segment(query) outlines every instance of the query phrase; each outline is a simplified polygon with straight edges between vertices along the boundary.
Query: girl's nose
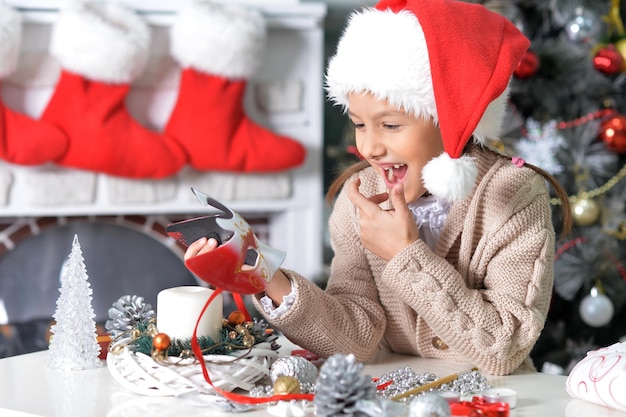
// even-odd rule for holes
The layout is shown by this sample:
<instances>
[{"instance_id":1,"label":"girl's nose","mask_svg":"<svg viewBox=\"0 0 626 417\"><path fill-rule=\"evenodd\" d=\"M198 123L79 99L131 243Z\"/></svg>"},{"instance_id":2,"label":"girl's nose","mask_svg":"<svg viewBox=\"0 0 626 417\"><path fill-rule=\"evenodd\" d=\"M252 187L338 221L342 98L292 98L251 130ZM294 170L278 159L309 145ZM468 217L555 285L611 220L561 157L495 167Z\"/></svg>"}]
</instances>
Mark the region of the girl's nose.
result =
<instances>
[{"instance_id":1,"label":"girl's nose","mask_svg":"<svg viewBox=\"0 0 626 417\"><path fill-rule=\"evenodd\" d=\"M385 148L382 142L375 133L365 132L357 132L356 136L356 140L357 148L359 152L364 158L369 159L374 159L384 154Z\"/></svg>"}]
</instances>

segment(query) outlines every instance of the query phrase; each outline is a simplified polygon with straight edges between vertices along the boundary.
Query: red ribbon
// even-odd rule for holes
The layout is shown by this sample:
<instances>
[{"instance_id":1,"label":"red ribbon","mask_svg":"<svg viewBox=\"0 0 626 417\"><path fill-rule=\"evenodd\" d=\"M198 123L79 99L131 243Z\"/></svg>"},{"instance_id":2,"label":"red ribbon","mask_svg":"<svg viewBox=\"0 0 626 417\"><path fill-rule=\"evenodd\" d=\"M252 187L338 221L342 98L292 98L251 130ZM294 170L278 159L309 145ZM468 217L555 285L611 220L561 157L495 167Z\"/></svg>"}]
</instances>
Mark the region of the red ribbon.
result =
<instances>
[{"instance_id":1,"label":"red ribbon","mask_svg":"<svg viewBox=\"0 0 626 417\"><path fill-rule=\"evenodd\" d=\"M504 402L499 402L489 403L484 398L475 396L472 401L450 402L451 416L486 417L508 417L510 408L508 403Z\"/></svg>"},{"instance_id":2,"label":"red ribbon","mask_svg":"<svg viewBox=\"0 0 626 417\"><path fill-rule=\"evenodd\" d=\"M214 390L226 398L237 403L248 404L258 404L279 401L302 400L307 400L312 401L315 394L292 394L274 395L267 397L252 397L223 390L213 385L209 375L197 337L197 331L200 320L208 307L215 297L223 291L221 288L217 288L209 298L203 308L196 323L191 340L191 347L194 354L201 366L204 378ZM250 316L240 295L234 294L238 306L249 319Z\"/></svg>"}]
</instances>

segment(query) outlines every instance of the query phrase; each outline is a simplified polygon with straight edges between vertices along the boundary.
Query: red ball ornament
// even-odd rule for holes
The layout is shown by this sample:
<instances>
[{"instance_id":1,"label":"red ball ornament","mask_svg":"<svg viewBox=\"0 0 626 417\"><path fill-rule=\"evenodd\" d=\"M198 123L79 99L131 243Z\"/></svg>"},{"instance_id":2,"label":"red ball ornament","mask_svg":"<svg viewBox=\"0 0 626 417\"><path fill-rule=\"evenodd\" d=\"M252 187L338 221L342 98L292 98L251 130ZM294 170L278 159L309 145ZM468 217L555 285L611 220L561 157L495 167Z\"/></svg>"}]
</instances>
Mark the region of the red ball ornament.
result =
<instances>
[{"instance_id":1,"label":"red ball ornament","mask_svg":"<svg viewBox=\"0 0 626 417\"><path fill-rule=\"evenodd\" d=\"M536 73L539 66L539 59L535 53L531 51L526 51L520 62L518 64L513 73L515 77L520 79L524 79L532 77Z\"/></svg>"},{"instance_id":2,"label":"red ball ornament","mask_svg":"<svg viewBox=\"0 0 626 417\"><path fill-rule=\"evenodd\" d=\"M593 59L593 64L596 69L601 72L610 75L615 74L622 70L624 63L624 59L620 53L616 50L614 44L609 45L600 49L596 54Z\"/></svg>"},{"instance_id":3,"label":"red ball ornament","mask_svg":"<svg viewBox=\"0 0 626 417\"><path fill-rule=\"evenodd\" d=\"M601 123L599 137L605 144L609 150L622 154L626 152L626 116L618 114L609 118Z\"/></svg>"}]
</instances>

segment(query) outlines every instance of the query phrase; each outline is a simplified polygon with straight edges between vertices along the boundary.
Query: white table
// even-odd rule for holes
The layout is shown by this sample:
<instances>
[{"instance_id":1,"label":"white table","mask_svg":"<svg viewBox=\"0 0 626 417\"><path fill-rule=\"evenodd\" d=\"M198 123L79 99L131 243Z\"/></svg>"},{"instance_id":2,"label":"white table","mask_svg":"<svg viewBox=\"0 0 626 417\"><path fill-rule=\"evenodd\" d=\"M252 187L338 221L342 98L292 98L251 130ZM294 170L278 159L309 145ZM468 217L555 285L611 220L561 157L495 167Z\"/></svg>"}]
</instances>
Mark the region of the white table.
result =
<instances>
[{"instance_id":1,"label":"white table","mask_svg":"<svg viewBox=\"0 0 626 417\"><path fill-rule=\"evenodd\" d=\"M67 372L50 371L45 365L47 350L8 358L0 359L0 417L132 417L147 416L172 417L219 416L264 417L270 415L265 408L238 414L222 412L213 408L194 407L174 397L148 397L131 393L113 380L106 366L95 370ZM511 410L510 417L555 417L559 416L576 417L626 417L626 413L620 412L569 397L565 390L566 377L537 373L519 373L513 375L500 377L485 375L492 386L509 388L517 391L517 407ZM470 365L423 358L390 354L382 354L363 367L363 373L373 377L378 377L407 365L417 373L432 372L440 377L469 369ZM281 356L289 354L295 346L282 340Z\"/></svg>"}]
</instances>

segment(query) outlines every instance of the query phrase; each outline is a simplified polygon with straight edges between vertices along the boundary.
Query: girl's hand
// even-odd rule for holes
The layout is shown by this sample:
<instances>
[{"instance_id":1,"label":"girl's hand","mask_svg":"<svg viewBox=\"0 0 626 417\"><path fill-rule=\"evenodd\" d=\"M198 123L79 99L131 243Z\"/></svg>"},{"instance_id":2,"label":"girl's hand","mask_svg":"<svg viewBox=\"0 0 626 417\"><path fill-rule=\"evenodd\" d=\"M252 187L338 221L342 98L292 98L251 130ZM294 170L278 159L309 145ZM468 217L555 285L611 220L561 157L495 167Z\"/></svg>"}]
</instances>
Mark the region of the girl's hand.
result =
<instances>
[{"instance_id":1,"label":"girl's hand","mask_svg":"<svg viewBox=\"0 0 626 417\"><path fill-rule=\"evenodd\" d=\"M412 214L407 205L404 195L403 185L399 184L393 187L390 194L386 193L380 194L367 198L359 192L360 179L357 179L349 184L349 198L356 207L359 213L360 237L365 248L387 261L391 260L394 256L407 246L419 239L419 232ZM384 210L378 205L390 198L393 208L389 210Z\"/></svg>"},{"instance_id":2,"label":"girl's hand","mask_svg":"<svg viewBox=\"0 0 626 417\"><path fill-rule=\"evenodd\" d=\"M203 237L189 245L184 255L184 262L191 258L200 255L207 253L217 248L218 244L216 239L212 238L208 239L205 237Z\"/></svg>"}]
</instances>

